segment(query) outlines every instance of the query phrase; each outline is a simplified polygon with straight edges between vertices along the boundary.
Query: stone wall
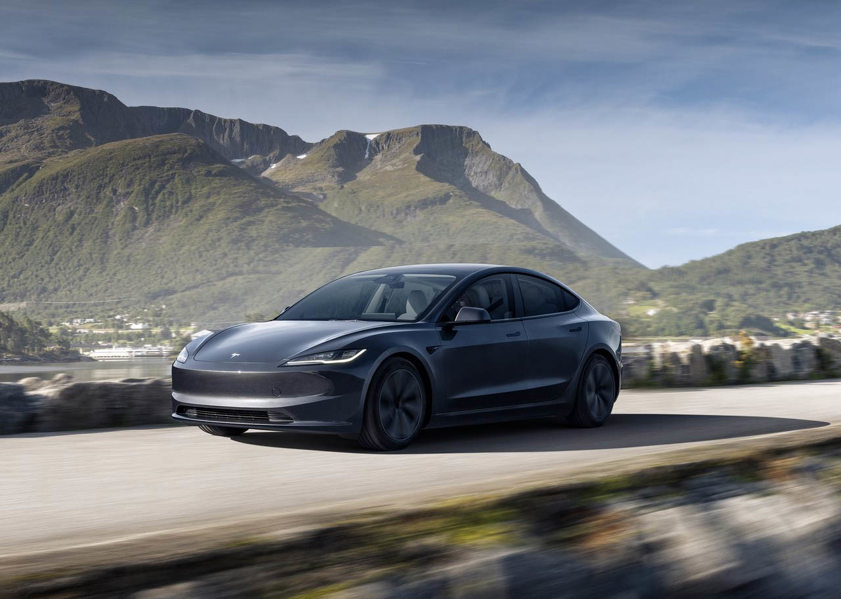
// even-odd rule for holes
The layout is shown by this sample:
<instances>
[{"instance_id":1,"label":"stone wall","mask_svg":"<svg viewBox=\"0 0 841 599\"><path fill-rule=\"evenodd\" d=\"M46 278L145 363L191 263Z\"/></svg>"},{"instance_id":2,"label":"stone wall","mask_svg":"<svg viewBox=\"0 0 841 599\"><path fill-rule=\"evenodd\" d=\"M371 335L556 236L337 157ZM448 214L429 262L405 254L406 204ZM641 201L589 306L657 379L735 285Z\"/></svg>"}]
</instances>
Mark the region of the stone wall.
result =
<instances>
[{"instance_id":1,"label":"stone wall","mask_svg":"<svg viewBox=\"0 0 841 599\"><path fill-rule=\"evenodd\" d=\"M841 340L826 335L799 339L760 340L751 338L748 342L726 338L693 341L663 342L636 345L630 344L623 350L623 387L658 386L664 387L751 383L818 378L841 376Z\"/></svg>"},{"instance_id":2,"label":"stone wall","mask_svg":"<svg viewBox=\"0 0 841 599\"><path fill-rule=\"evenodd\" d=\"M841 340L826 336L793 340L755 341L749 346L728 338L689 342L660 342L641 345L628 345L623 352L623 387L664 387L751 383L841 376ZM64 373L49 380L32 377L13 383L0 383L0 435L27 432L42 432L171 423L170 410L171 382L167 379L127 379L111 381L79 382Z\"/></svg>"},{"instance_id":3,"label":"stone wall","mask_svg":"<svg viewBox=\"0 0 841 599\"><path fill-rule=\"evenodd\" d=\"M23 379L17 383L0 383L0 435L28 432L42 432L171 423L171 382L167 379L127 379L111 381L81 382L74 381L69 375L60 374L49 381L33 377Z\"/></svg>"}]
</instances>

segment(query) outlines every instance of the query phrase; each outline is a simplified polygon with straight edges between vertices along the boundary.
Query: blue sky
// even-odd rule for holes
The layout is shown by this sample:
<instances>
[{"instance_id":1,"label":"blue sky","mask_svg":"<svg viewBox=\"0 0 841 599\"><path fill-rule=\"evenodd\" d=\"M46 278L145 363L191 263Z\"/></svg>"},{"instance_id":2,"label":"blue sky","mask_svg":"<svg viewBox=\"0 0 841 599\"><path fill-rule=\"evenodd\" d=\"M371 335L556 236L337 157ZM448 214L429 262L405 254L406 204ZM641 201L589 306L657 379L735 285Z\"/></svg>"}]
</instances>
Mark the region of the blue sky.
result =
<instances>
[{"instance_id":1,"label":"blue sky","mask_svg":"<svg viewBox=\"0 0 841 599\"><path fill-rule=\"evenodd\" d=\"M705 257L747 241L841 224L841 110L841 4L806 0L795 2L599 2L399 2L149 2L4 0L0 6L0 80L45 78L111 91L127 104L185 106L220 115L276 125L314 142L341 128L369 132L430 122L468 125L478 130L494 149L523 164L547 194L624 251L651 267Z\"/></svg>"}]
</instances>

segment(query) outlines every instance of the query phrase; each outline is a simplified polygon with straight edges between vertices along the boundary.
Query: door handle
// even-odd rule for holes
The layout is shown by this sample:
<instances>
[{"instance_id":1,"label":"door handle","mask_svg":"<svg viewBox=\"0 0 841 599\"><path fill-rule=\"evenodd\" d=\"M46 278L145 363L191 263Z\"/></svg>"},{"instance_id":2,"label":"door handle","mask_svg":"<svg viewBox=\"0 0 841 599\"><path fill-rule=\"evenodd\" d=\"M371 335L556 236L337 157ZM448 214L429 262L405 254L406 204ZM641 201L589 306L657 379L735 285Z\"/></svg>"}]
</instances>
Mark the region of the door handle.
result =
<instances>
[{"instance_id":1,"label":"door handle","mask_svg":"<svg viewBox=\"0 0 841 599\"><path fill-rule=\"evenodd\" d=\"M579 332L583 329L582 328L581 326L577 326L579 327L570 328L569 331L570 332Z\"/></svg>"},{"instance_id":2,"label":"door handle","mask_svg":"<svg viewBox=\"0 0 841 599\"><path fill-rule=\"evenodd\" d=\"M516 332L508 333L507 332L506 337L510 337L509 338L513 337L517 337L521 335L521 332L519 331L514 331Z\"/></svg>"}]
</instances>

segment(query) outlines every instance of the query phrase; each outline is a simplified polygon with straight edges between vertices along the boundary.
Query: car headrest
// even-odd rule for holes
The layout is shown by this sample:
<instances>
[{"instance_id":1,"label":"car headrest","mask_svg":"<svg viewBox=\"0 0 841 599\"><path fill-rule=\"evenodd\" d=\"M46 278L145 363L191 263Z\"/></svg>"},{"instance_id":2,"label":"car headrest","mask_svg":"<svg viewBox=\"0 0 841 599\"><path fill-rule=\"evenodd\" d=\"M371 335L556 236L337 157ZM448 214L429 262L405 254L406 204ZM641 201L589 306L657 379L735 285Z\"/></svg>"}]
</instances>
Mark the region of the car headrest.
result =
<instances>
[{"instance_id":1,"label":"car headrest","mask_svg":"<svg viewBox=\"0 0 841 599\"><path fill-rule=\"evenodd\" d=\"M406 306L406 314L414 317L425 309L428 303L425 294L419 290L412 290L407 297Z\"/></svg>"}]
</instances>

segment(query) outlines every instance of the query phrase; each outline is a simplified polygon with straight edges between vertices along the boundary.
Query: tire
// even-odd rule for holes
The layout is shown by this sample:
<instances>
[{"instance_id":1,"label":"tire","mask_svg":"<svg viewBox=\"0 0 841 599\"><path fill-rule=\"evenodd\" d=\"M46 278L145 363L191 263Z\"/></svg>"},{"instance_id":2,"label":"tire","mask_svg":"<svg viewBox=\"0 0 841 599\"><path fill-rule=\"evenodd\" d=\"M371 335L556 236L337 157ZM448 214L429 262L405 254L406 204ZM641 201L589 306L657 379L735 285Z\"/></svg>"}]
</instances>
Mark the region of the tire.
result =
<instances>
[{"instance_id":1,"label":"tire","mask_svg":"<svg viewBox=\"0 0 841 599\"><path fill-rule=\"evenodd\" d=\"M582 372L576 392L575 406L567 421L571 426L586 428L598 427L606 422L611 413L617 396L616 379L613 369L607 359L603 355L595 354L587 362Z\"/></svg>"},{"instance_id":2,"label":"tire","mask_svg":"<svg viewBox=\"0 0 841 599\"><path fill-rule=\"evenodd\" d=\"M197 427L205 432L215 436L232 437L241 435L247 431L248 428L211 425L202 424Z\"/></svg>"},{"instance_id":3,"label":"tire","mask_svg":"<svg viewBox=\"0 0 841 599\"><path fill-rule=\"evenodd\" d=\"M358 438L359 444L368 449L383 451L402 449L409 445L416 437L422 428L426 412L426 393L421 375L416 367L408 360L401 358L392 358L383 363L373 377L366 398L362 429Z\"/></svg>"}]
</instances>

